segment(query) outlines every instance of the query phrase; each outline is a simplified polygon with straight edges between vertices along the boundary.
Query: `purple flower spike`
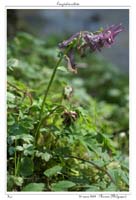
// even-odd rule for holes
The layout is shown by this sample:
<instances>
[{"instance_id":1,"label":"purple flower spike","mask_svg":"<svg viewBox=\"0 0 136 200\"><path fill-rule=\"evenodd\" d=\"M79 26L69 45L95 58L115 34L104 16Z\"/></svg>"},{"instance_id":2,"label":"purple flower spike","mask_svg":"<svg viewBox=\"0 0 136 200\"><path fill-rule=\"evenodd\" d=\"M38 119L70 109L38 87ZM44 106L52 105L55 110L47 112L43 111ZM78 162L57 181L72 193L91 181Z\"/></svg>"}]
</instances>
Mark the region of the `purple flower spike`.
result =
<instances>
[{"instance_id":1,"label":"purple flower spike","mask_svg":"<svg viewBox=\"0 0 136 200\"><path fill-rule=\"evenodd\" d=\"M115 38L118 34L124 30L124 29L121 24L117 25L113 25L106 30L106 31L110 31L112 35L113 38Z\"/></svg>"},{"instance_id":2,"label":"purple flower spike","mask_svg":"<svg viewBox=\"0 0 136 200\"><path fill-rule=\"evenodd\" d=\"M104 45L105 43L105 47L107 43L109 46L114 43L114 40L117 35L124 30L124 29L120 23L119 25L115 26L117 25L113 25L107 29L102 32L102 38L104 42L105 40Z\"/></svg>"},{"instance_id":3,"label":"purple flower spike","mask_svg":"<svg viewBox=\"0 0 136 200\"><path fill-rule=\"evenodd\" d=\"M59 48L64 48L68 46L74 39L78 37L80 33L75 33L77 34L72 35L69 39L62 42L63 43L59 43L59 46L58 44Z\"/></svg>"},{"instance_id":4,"label":"purple flower spike","mask_svg":"<svg viewBox=\"0 0 136 200\"><path fill-rule=\"evenodd\" d=\"M65 55L67 59L68 65L68 69L69 67L70 71L75 72L77 71L75 62L74 61L74 53L77 52L82 56L88 48L93 52L97 50L100 51L104 47L111 47L111 46L114 42L115 38L118 34L124 30L124 29L121 24L117 25L113 25L106 29L102 31L100 31L93 33L86 31L77 32L77 33L73 35L67 40L66 40L59 44L59 48L63 50L68 47L70 46L71 47L67 55Z\"/></svg>"}]
</instances>

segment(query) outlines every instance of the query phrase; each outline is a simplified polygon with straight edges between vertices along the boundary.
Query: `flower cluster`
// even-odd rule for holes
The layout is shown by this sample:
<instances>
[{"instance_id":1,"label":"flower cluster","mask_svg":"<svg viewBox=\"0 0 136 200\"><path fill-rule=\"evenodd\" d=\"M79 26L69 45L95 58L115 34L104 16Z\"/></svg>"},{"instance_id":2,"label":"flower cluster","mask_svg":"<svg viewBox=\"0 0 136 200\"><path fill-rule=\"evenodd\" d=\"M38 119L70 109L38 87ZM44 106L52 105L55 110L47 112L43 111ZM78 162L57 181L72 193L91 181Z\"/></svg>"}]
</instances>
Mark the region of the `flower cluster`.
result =
<instances>
[{"instance_id":1,"label":"flower cluster","mask_svg":"<svg viewBox=\"0 0 136 200\"><path fill-rule=\"evenodd\" d=\"M65 55L68 65L69 70L76 73L77 71L76 65L74 60L74 56L75 52L77 52L81 55L80 56L86 55L85 54L86 49L90 49L91 52L93 52L97 50L100 51L104 47L110 47L114 42L115 38L118 34L124 30L124 29L121 24L117 25L113 25L106 29L101 31L94 32L94 33L86 31L82 31L77 33L73 35L67 40L66 40L59 44L59 48L63 50L67 48L68 47L70 47L70 49L67 54L68 55Z\"/></svg>"}]
</instances>

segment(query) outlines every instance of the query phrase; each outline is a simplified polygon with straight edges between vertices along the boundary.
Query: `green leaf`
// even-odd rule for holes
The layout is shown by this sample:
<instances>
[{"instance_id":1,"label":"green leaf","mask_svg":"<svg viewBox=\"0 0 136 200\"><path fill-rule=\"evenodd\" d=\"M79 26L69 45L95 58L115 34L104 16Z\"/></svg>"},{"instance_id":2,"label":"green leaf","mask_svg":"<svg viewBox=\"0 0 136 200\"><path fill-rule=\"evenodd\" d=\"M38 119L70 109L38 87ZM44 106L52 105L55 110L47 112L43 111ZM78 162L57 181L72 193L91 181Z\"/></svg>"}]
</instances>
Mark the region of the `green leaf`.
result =
<instances>
[{"instance_id":1,"label":"green leaf","mask_svg":"<svg viewBox=\"0 0 136 200\"><path fill-rule=\"evenodd\" d=\"M34 151L35 152L33 144L25 144L27 143L23 144L24 152L23 152L25 156L32 155L33 155Z\"/></svg>"},{"instance_id":2,"label":"green leaf","mask_svg":"<svg viewBox=\"0 0 136 200\"><path fill-rule=\"evenodd\" d=\"M66 191L70 188L76 185L74 182L70 181L60 181L56 183L53 183L51 186L51 187L53 191Z\"/></svg>"},{"instance_id":3,"label":"green leaf","mask_svg":"<svg viewBox=\"0 0 136 200\"><path fill-rule=\"evenodd\" d=\"M33 142L34 139L32 135L28 134L20 134L22 135L18 135L14 136L15 135L8 137L12 140L10 141L18 140L22 140L27 143L30 144L28 143Z\"/></svg>"},{"instance_id":4,"label":"green leaf","mask_svg":"<svg viewBox=\"0 0 136 200\"><path fill-rule=\"evenodd\" d=\"M52 154L50 154L46 152L42 154L41 157L41 158L47 162L48 161L49 161L52 156L50 155Z\"/></svg>"},{"instance_id":5,"label":"green leaf","mask_svg":"<svg viewBox=\"0 0 136 200\"><path fill-rule=\"evenodd\" d=\"M21 177L15 177L15 179L14 180L17 186L22 186L23 182L23 178Z\"/></svg>"},{"instance_id":6,"label":"green leaf","mask_svg":"<svg viewBox=\"0 0 136 200\"><path fill-rule=\"evenodd\" d=\"M59 66L57 69L63 72L67 72L68 74L68 69L67 71L66 67L62 66Z\"/></svg>"},{"instance_id":7,"label":"green leaf","mask_svg":"<svg viewBox=\"0 0 136 200\"><path fill-rule=\"evenodd\" d=\"M8 175L7 179L8 177L8 182L7 180L8 184L7 182L8 190L9 191L11 191L12 190L14 185L18 186L22 186L23 182L23 178L21 177L14 176L12 175Z\"/></svg>"},{"instance_id":8,"label":"green leaf","mask_svg":"<svg viewBox=\"0 0 136 200\"><path fill-rule=\"evenodd\" d=\"M12 156L15 152L15 147L11 146L8 148L8 152L10 156L11 155Z\"/></svg>"},{"instance_id":9,"label":"green leaf","mask_svg":"<svg viewBox=\"0 0 136 200\"><path fill-rule=\"evenodd\" d=\"M14 136L18 135L27 134L28 132L28 130L21 125L16 123L14 124L11 126L10 125L9 135L14 135ZM21 136L20 135L20 137L21 137Z\"/></svg>"},{"instance_id":10,"label":"green leaf","mask_svg":"<svg viewBox=\"0 0 136 200\"><path fill-rule=\"evenodd\" d=\"M12 58L8 60L7 65L10 70L13 71L13 68L18 66L19 62L20 61L14 58Z\"/></svg>"},{"instance_id":11,"label":"green leaf","mask_svg":"<svg viewBox=\"0 0 136 200\"><path fill-rule=\"evenodd\" d=\"M45 175L48 177L50 177L57 174L61 171L62 167L58 165L57 165L49 169L48 169L44 172L44 176Z\"/></svg>"},{"instance_id":12,"label":"green leaf","mask_svg":"<svg viewBox=\"0 0 136 200\"><path fill-rule=\"evenodd\" d=\"M8 102L14 103L15 99L16 98L14 94L10 92L7 92L7 98Z\"/></svg>"},{"instance_id":13,"label":"green leaf","mask_svg":"<svg viewBox=\"0 0 136 200\"><path fill-rule=\"evenodd\" d=\"M16 146L15 150L16 148L16 151L23 151L25 149L21 146Z\"/></svg>"},{"instance_id":14,"label":"green leaf","mask_svg":"<svg viewBox=\"0 0 136 200\"><path fill-rule=\"evenodd\" d=\"M100 188L97 186L92 186L94 185L90 186L88 187L90 188L86 189L86 191L90 191L95 192L96 191L100 191Z\"/></svg>"},{"instance_id":15,"label":"green leaf","mask_svg":"<svg viewBox=\"0 0 136 200\"><path fill-rule=\"evenodd\" d=\"M7 123L8 126L13 126L11 125L15 124L15 118L11 115L9 115ZM12 106L12 108L17 106L16 105L12 104L13 105L15 106ZM11 104L10 104L10 105L11 105Z\"/></svg>"},{"instance_id":16,"label":"green leaf","mask_svg":"<svg viewBox=\"0 0 136 200\"><path fill-rule=\"evenodd\" d=\"M32 160L30 159L32 158L27 157L25 157L21 159L20 172L20 174L23 176L27 176L25 177L32 175L34 170L34 165Z\"/></svg>"},{"instance_id":17,"label":"green leaf","mask_svg":"<svg viewBox=\"0 0 136 200\"><path fill-rule=\"evenodd\" d=\"M97 145L100 145L95 142L97 141L93 139L89 140L89 138L83 138L85 139L80 142L86 147L88 147L88 149L96 153L96 154L98 157L100 153L99 146Z\"/></svg>"},{"instance_id":18,"label":"green leaf","mask_svg":"<svg viewBox=\"0 0 136 200\"><path fill-rule=\"evenodd\" d=\"M112 183L111 182L105 190L106 191L117 191L117 186L114 184Z\"/></svg>"},{"instance_id":19,"label":"green leaf","mask_svg":"<svg viewBox=\"0 0 136 200\"><path fill-rule=\"evenodd\" d=\"M129 185L129 179L127 175L127 173L126 173L120 169L119 171L121 179L122 179L122 181L126 183L126 185L130 186Z\"/></svg>"},{"instance_id":20,"label":"green leaf","mask_svg":"<svg viewBox=\"0 0 136 200\"><path fill-rule=\"evenodd\" d=\"M102 167L105 165L104 161L102 159L98 159L100 160L96 160L92 162L95 163L97 166Z\"/></svg>"},{"instance_id":21,"label":"green leaf","mask_svg":"<svg viewBox=\"0 0 136 200\"><path fill-rule=\"evenodd\" d=\"M32 135L28 134L24 134L20 135L16 138L21 139L24 141L28 143L33 142L34 139Z\"/></svg>"},{"instance_id":22,"label":"green leaf","mask_svg":"<svg viewBox=\"0 0 136 200\"><path fill-rule=\"evenodd\" d=\"M43 191L45 186L44 183L31 183L29 184L24 187L23 187L22 191L29 191L27 192L31 191L35 191L33 192L39 191Z\"/></svg>"},{"instance_id":23,"label":"green leaf","mask_svg":"<svg viewBox=\"0 0 136 200\"><path fill-rule=\"evenodd\" d=\"M112 178L116 184L117 188L118 187L121 179L119 172L121 170L117 169L113 170L115 169L108 169L108 171Z\"/></svg>"},{"instance_id":24,"label":"green leaf","mask_svg":"<svg viewBox=\"0 0 136 200\"><path fill-rule=\"evenodd\" d=\"M41 159L46 161L47 163L49 161L52 156L52 155L46 152L44 153L45 152L36 151L35 157L36 156L37 157L41 157Z\"/></svg>"}]
</instances>

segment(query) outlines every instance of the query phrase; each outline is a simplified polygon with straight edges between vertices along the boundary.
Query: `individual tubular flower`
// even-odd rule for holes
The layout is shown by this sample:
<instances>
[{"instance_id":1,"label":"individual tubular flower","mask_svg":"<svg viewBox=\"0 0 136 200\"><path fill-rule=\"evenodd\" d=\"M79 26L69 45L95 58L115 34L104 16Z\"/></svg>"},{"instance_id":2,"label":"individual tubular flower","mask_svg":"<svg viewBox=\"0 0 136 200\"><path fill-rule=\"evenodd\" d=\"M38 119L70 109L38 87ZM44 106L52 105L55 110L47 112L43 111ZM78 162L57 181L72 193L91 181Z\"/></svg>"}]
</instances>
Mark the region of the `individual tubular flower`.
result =
<instances>
[{"instance_id":1,"label":"individual tubular flower","mask_svg":"<svg viewBox=\"0 0 136 200\"><path fill-rule=\"evenodd\" d=\"M115 40L115 38L118 34L124 30L124 29L121 24L117 25L113 25L108 28L101 31L94 32L94 33L86 31L82 31L77 33L73 35L67 40L66 40L59 44L59 48L62 50L64 50L68 47L70 47L70 49L65 57L67 61L69 70L75 73L77 73L77 68L74 59L74 55L77 51L81 56L85 55L86 51L86 49L90 49L91 52L93 52L97 50L100 51L104 47L111 47Z\"/></svg>"}]
</instances>

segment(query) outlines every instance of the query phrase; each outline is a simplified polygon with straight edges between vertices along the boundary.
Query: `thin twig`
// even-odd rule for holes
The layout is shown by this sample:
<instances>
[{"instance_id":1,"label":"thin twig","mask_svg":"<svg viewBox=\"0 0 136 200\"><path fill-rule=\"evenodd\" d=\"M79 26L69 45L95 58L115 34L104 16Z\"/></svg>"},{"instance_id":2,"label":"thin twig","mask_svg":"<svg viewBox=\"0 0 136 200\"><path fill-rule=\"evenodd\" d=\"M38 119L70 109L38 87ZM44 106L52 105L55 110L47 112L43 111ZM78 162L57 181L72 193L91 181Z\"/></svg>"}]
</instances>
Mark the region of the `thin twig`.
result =
<instances>
[{"instance_id":1,"label":"thin twig","mask_svg":"<svg viewBox=\"0 0 136 200\"><path fill-rule=\"evenodd\" d=\"M86 162L92 165L97 169L105 173L106 175L107 173L107 175L110 179L112 182L112 183L116 185L116 183L111 176L107 170L102 168L92 161L89 160L89 161L76 156L66 155L63 156L66 158L71 158L83 161L84 162Z\"/></svg>"},{"instance_id":2,"label":"thin twig","mask_svg":"<svg viewBox=\"0 0 136 200\"><path fill-rule=\"evenodd\" d=\"M11 83L9 82L7 82L7 84L16 90L22 92L25 98L26 95L29 99L30 101L31 106L33 102L32 100L32 96L31 93L26 90L25 91L22 89L20 89Z\"/></svg>"},{"instance_id":3,"label":"thin twig","mask_svg":"<svg viewBox=\"0 0 136 200\"><path fill-rule=\"evenodd\" d=\"M20 89L11 83L9 82L7 82L8 85L19 91L24 93L24 91Z\"/></svg>"}]
</instances>

